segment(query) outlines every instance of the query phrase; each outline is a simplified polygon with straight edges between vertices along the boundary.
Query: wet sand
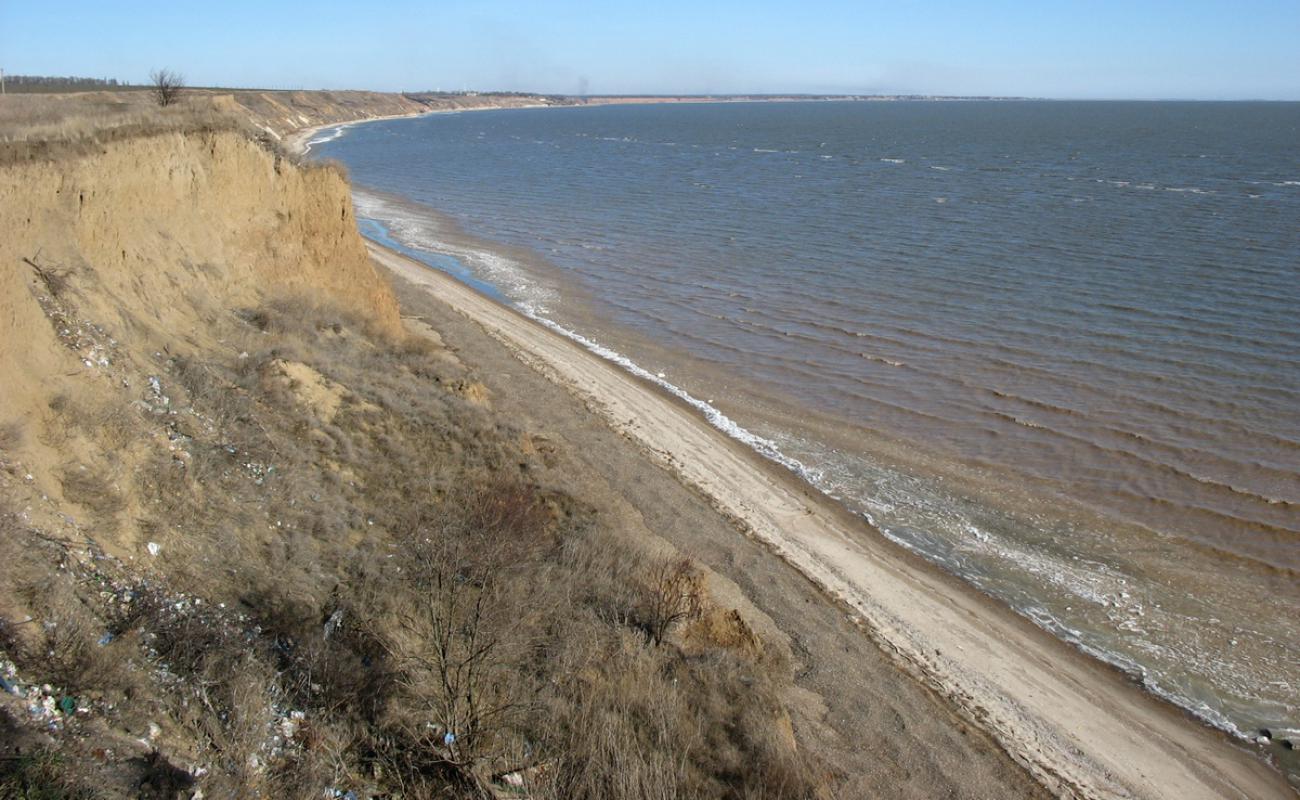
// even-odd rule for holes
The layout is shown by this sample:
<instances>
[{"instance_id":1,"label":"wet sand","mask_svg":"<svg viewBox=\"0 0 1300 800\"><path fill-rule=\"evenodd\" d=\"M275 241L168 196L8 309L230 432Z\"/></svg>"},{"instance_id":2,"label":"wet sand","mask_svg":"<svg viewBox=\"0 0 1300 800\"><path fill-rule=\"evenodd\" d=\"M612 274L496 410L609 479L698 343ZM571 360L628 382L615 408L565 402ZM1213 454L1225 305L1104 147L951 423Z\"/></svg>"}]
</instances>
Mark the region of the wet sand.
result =
<instances>
[{"instance_id":1,"label":"wet sand","mask_svg":"<svg viewBox=\"0 0 1300 800\"><path fill-rule=\"evenodd\" d=\"M875 669L870 679L895 686L927 687L948 702L901 719L913 747L891 757L905 764L939 757L961 727L977 726L1047 788L1061 795L1089 797L1293 797L1280 775L1246 749L1149 696L1117 672L1088 659L962 583L885 540L856 517L713 428L692 409L535 322L412 260L373 245L375 259L468 319L572 397L600 415L611 430L637 446L730 519L766 551L734 578L757 605L781 606L792 598L778 597L779 583L745 578L756 564L770 570L776 555L819 589L818 611L831 607L857 625L837 632L818 631L818 639L851 637L860 654L874 641L897 669ZM962 765L952 775L960 786L963 771L982 774L988 782L961 792L969 796L1019 796L1030 790L1023 784L1012 790L1013 774L987 746L979 751L985 771ZM854 674L820 675L827 686L820 699L845 708L855 703ZM790 614L785 630L798 631L799 614ZM844 708L831 707L820 719L837 719ZM697 547L726 547L726 543L696 541ZM881 730L868 730L862 738L879 740ZM863 785L892 791L867 777ZM937 785L914 794L932 797Z\"/></svg>"}]
</instances>

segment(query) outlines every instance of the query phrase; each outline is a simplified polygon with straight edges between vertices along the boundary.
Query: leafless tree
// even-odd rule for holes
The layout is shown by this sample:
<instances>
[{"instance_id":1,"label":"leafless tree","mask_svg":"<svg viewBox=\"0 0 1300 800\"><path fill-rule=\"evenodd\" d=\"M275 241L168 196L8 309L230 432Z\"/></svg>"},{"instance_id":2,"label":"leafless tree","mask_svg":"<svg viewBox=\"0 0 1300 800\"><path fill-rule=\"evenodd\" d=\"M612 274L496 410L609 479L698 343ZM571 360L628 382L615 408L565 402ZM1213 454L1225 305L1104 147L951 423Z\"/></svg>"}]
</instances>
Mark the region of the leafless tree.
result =
<instances>
[{"instance_id":1,"label":"leafless tree","mask_svg":"<svg viewBox=\"0 0 1300 800\"><path fill-rule=\"evenodd\" d=\"M181 92L185 85L184 77L180 74L166 68L150 71L150 83L152 95L159 106L165 107L177 101Z\"/></svg>"},{"instance_id":2,"label":"leafless tree","mask_svg":"<svg viewBox=\"0 0 1300 800\"><path fill-rule=\"evenodd\" d=\"M486 793L487 777L505 763L515 763L510 728L530 702L511 678L511 662L524 639L517 602L511 602L517 564L531 557L543 528L540 508L530 489L497 485L458 493L447 502L445 515L433 514L399 535L405 561L403 575L412 590L409 607L397 613L406 644L394 653L404 670L400 682L406 690L408 704L430 720L417 733L435 762L452 768Z\"/></svg>"},{"instance_id":3,"label":"leafless tree","mask_svg":"<svg viewBox=\"0 0 1300 800\"><path fill-rule=\"evenodd\" d=\"M700 592L698 572L688 558L679 558L663 562L652 570L641 613L644 631L650 642L657 646L661 644L672 627L677 623L694 619L700 615L702 600Z\"/></svg>"}]
</instances>

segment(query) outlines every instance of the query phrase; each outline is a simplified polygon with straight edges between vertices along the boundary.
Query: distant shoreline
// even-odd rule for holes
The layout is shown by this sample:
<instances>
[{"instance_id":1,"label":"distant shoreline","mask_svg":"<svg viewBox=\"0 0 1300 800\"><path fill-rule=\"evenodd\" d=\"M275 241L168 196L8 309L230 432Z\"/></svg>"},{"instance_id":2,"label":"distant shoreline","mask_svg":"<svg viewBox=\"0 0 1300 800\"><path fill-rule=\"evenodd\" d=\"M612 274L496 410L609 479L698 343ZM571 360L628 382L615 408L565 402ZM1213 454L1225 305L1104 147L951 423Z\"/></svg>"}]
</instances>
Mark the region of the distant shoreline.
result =
<instances>
[{"instance_id":1,"label":"distant shoreline","mask_svg":"<svg viewBox=\"0 0 1300 800\"><path fill-rule=\"evenodd\" d=\"M592 95L585 96L483 93L391 93L420 103L471 98L490 100L497 98L536 102L497 103L487 102L480 105L433 107L412 113L366 117L337 122L324 123L296 130L286 138L285 145L294 155L303 156L310 150L310 139L321 131L331 128L351 127L359 124L447 113L534 108L573 108L622 105L814 102L1000 102L1036 101L1044 98L1004 96L890 95L825 95L819 94L731 95Z\"/></svg>"}]
</instances>

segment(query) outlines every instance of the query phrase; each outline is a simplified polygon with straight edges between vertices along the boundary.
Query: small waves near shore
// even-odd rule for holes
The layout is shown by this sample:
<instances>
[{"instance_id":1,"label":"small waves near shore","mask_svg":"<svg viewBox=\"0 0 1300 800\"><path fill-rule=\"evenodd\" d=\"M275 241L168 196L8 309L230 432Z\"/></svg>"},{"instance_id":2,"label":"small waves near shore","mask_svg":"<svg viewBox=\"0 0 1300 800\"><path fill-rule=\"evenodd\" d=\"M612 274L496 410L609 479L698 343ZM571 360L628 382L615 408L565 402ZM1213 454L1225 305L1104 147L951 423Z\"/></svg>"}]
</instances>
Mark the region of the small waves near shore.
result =
<instances>
[{"instance_id":1,"label":"small waves near shore","mask_svg":"<svg viewBox=\"0 0 1300 800\"><path fill-rule=\"evenodd\" d=\"M889 538L937 563L1208 722L1243 738L1300 736L1300 441L1300 198L1290 137L1300 120L1295 104L917 103L652 107L493 112L368 124L313 144L313 151L343 161L352 173L364 232L472 283L693 405L713 423L866 517Z\"/></svg>"}]
</instances>

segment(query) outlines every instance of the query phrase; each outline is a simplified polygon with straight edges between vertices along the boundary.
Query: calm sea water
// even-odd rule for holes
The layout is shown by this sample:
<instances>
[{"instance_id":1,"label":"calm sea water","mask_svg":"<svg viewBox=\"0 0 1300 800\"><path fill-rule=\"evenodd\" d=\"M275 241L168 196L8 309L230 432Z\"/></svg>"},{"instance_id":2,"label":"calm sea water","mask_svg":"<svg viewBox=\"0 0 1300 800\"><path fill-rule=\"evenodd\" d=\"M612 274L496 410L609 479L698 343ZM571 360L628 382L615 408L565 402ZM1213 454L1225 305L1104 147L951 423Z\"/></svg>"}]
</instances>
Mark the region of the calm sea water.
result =
<instances>
[{"instance_id":1,"label":"calm sea water","mask_svg":"<svg viewBox=\"0 0 1300 800\"><path fill-rule=\"evenodd\" d=\"M1150 688L1230 732L1300 735L1300 103L916 103L729 104L522 110L434 116L328 131L314 149L350 168L365 230L615 351L720 410L825 491L871 519L887 536L943 565L1079 647L1126 669Z\"/></svg>"}]
</instances>

